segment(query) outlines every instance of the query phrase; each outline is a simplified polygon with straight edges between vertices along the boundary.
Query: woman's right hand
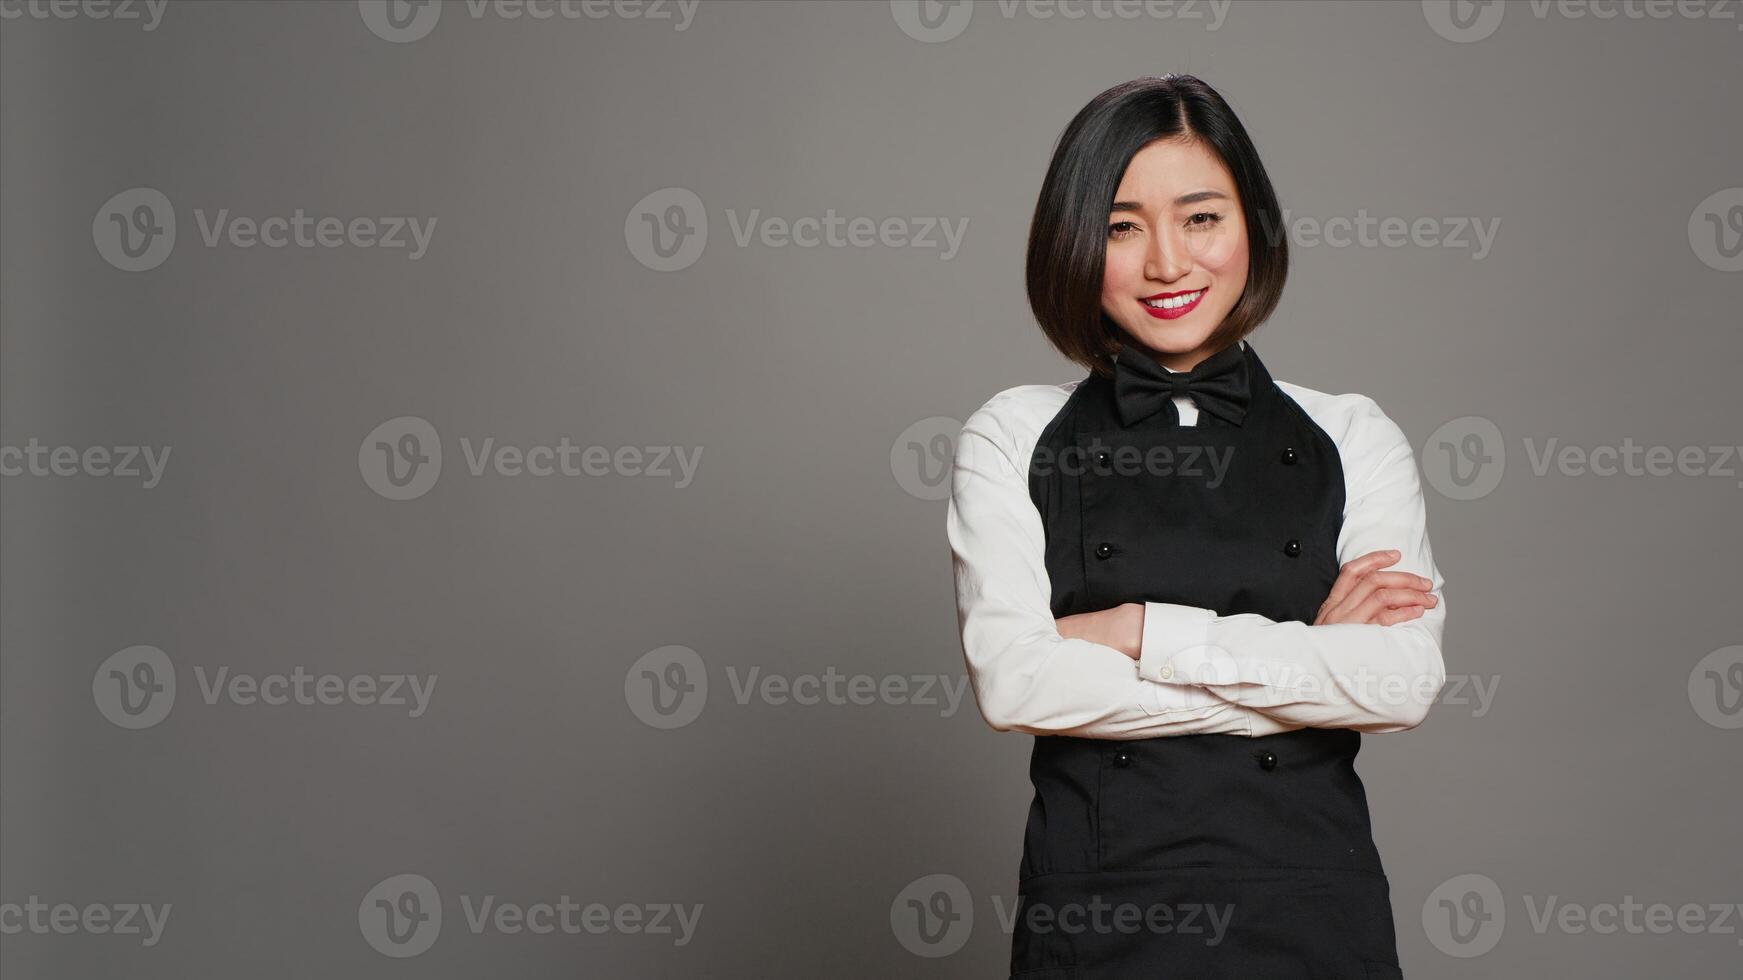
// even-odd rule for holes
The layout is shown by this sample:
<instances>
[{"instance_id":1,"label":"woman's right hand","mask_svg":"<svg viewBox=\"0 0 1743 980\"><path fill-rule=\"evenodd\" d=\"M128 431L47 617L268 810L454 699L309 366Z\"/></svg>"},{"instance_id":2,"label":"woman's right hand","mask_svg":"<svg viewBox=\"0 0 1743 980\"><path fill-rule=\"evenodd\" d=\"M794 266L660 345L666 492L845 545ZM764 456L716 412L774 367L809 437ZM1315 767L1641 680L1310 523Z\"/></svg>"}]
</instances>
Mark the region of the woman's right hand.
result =
<instances>
[{"instance_id":1,"label":"woman's right hand","mask_svg":"<svg viewBox=\"0 0 1743 980\"><path fill-rule=\"evenodd\" d=\"M1429 579L1412 573L1380 570L1397 562L1401 555L1396 549L1366 553L1344 565L1327 598L1320 608L1313 625L1336 624L1368 624L1391 625L1420 617L1425 608L1438 604L1438 598L1431 594L1432 584Z\"/></svg>"}]
</instances>

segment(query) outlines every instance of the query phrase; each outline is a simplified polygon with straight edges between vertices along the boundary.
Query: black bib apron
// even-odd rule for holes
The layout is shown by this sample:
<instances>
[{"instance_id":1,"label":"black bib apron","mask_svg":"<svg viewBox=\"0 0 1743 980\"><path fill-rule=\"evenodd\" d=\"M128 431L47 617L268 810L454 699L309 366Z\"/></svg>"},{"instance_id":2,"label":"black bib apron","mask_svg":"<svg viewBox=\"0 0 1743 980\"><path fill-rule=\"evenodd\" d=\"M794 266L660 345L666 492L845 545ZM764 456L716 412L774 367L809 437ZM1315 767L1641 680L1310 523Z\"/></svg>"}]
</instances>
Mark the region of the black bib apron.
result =
<instances>
[{"instance_id":1,"label":"black bib apron","mask_svg":"<svg viewBox=\"0 0 1743 980\"><path fill-rule=\"evenodd\" d=\"M1012 955L1013 980L1361 980L1399 977L1387 880L1373 841L1364 789L1353 767L1361 736L1351 730L1305 729L1257 738L1212 734L1118 740L1036 736L1030 767L1035 793L1026 827ZM1272 379L1249 345L1243 347L1252 393L1246 416L1238 426L1201 411L1194 426L1180 426L1170 410L1122 427L1111 380L1094 374L1080 384L1040 436L1030 467L1030 493L1046 527L1046 562L1055 617L1148 600L1311 623L1339 571L1336 549L1344 505L1344 477L1336 444Z\"/></svg>"}]
</instances>

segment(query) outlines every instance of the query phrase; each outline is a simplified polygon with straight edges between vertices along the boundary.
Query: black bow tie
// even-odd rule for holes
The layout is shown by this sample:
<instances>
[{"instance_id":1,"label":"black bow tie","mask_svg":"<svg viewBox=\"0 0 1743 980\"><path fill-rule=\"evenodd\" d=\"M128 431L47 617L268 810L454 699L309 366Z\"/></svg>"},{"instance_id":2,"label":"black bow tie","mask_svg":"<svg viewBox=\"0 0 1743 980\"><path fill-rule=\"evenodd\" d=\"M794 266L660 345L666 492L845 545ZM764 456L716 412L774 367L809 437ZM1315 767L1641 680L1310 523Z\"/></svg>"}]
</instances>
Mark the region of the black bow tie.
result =
<instances>
[{"instance_id":1,"label":"black bow tie","mask_svg":"<svg viewBox=\"0 0 1743 980\"><path fill-rule=\"evenodd\" d=\"M1175 396L1188 396L1200 410L1236 425L1242 424L1250 398L1249 374L1242 345L1238 342L1202 361L1189 372L1175 373L1163 369L1149 353L1137 345L1127 344L1117 353L1114 374L1114 390L1122 425L1129 426L1166 409L1178 424L1178 414L1171 400Z\"/></svg>"}]
</instances>

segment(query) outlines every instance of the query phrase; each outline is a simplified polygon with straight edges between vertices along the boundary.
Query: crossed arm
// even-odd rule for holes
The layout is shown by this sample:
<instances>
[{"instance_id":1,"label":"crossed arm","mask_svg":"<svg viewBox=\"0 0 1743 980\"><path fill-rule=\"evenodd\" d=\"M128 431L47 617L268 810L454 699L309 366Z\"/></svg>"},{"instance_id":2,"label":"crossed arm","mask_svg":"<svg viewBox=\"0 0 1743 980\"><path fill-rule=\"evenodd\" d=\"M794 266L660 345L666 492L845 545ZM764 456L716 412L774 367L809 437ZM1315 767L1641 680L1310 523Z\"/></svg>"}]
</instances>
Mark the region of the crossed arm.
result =
<instances>
[{"instance_id":1,"label":"crossed arm","mask_svg":"<svg viewBox=\"0 0 1743 980\"><path fill-rule=\"evenodd\" d=\"M1365 426L1344 464L1351 475L1338 548L1343 571L1313 624L1274 621L1252 613L1224 616L1200 607L1150 602L1055 621L1051 614L1042 522L1029 497L1022 452L994 413L978 412L965 424L956 451L947 519L964 653L981 713L993 729L1117 739L1200 733L1263 735L1306 727L1345 728L1374 733L1404 731L1421 723L1445 681L1441 644L1445 612L1442 577L1432 561L1415 458L1403 432L1366 398L1351 426Z\"/></svg>"}]
</instances>

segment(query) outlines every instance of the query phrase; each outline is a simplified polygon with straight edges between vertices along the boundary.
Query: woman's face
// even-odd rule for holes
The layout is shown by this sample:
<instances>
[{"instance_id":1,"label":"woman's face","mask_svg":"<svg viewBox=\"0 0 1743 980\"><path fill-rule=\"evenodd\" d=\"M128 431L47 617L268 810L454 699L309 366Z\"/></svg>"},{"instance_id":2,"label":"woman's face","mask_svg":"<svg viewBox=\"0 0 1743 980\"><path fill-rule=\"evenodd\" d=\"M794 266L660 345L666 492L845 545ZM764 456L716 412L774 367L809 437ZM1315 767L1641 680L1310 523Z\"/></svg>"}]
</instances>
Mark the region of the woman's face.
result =
<instances>
[{"instance_id":1,"label":"woman's face","mask_svg":"<svg viewBox=\"0 0 1743 980\"><path fill-rule=\"evenodd\" d=\"M1247 231L1233 177L1218 158L1196 141L1163 140L1148 145L1133 156L1118 187L1109 219L1102 301L1104 311L1116 324L1159 355L1157 359L1170 370L1185 371L1215 352L1204 345L1244 292L1249 263Z\"/></svg>"}]
</instances>

